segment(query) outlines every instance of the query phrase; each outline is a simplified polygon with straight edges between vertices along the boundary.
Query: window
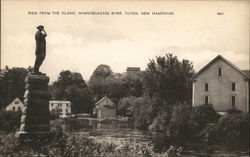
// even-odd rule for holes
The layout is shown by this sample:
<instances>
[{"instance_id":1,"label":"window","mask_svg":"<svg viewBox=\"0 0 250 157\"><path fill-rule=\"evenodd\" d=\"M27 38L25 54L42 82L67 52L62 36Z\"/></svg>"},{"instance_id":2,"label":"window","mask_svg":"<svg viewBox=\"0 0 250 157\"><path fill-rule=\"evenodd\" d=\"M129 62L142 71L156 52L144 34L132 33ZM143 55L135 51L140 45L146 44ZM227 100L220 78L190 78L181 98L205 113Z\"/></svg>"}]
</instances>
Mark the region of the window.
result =
<instances>
[{"instance_id":1,"label":"window","mask_svg":"<svg viewBox=\"0 0 250 157\"><path fill-rule=\"evenodd\" d=\"M51 107L53 107L53 103L52 102Z\"/></svg>"},{"instance_id":2,"label":"window","mask_svg":"<svg viewBox=\"0 0 250 157\"><path fill-rule=\"evenodd\" d=\"M233 95L232 98L231 102L232 100L232 107L235 108L236 106L236 97L237 96Z\"/></svg>"},{"instance_id":3,"label":"window","mask_svg":"<svg viewBox=\"0 0 250 157\"><path fill-rule=\"evenodd\" d=\"M218 68L217 70L217 74L218 76L222 76L222 68Z\"/></svg>"},{"instance_id":4,"label":"window","mask_svg":"<svg viewBox=\"0 0 250 157\"><path fill-rule=\"evenodd\" d=\"M236 91L236 83L234 81L232 84L232 91Z\"/></svg>"},{"instance_id":5,"label":"window","mask_svg":"<svg viewBox=\"0 0 250 157\"><path fill-rule=\"evenodd\" d=\"M19 104L19 101L15 101L15 104Z\"/></svg>"},{"instance_id":6,"label":"window","mask_svg":"<svg viewBox=\"0 0 250 157\"><path fill-rule=\"evenodd\" d=\"M21 111L21 107L18 107L18 111Z\"/></svg>"},{"instance_id":7,"label":"window","mask_svg":"<svg viewBox=\"0 0 250 157\"><path fill-rule=\"evenodd\" d=\"M205 100L204 104L208 104L209 102L209 97L207 96L205 96L205 98L204 102Z\"/></svg>"},{"instance_id":8,"label":"window","mask_svg":"<svg viewBox=\"0 0 250 157\"><path fill-rule=\"evenodd\" d=\"M209 84L207 83L205 83L205 91L208 91L209 89Z\"/></svg>"},{"instance_id":9,"label":"window","mask_svg":"<svg viewBox=\"0 0 250 157\"><path fill-rule=\"evenodd\" d=\"M15 105L13 108L13 111L15 111Z\"/></svg>"},{"instance_id":10,"label":"window","mask_svg":"<svg viewBox=\"0 0 250 157\"><path fill-rule=\"evenodd\" d=\"M68 113L68 109L66 109L66 113Z\"/></svg>"}]
</instances>

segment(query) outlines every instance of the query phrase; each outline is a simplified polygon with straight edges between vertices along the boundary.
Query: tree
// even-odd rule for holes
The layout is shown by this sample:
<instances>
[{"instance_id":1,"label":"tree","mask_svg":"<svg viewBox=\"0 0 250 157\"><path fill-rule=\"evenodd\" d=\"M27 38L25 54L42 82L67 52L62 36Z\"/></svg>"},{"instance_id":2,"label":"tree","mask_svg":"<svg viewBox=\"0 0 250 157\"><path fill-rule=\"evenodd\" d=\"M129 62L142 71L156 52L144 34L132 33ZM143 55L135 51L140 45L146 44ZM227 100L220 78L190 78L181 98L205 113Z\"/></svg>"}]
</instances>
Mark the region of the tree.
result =
<instances>
[{"instance_id":1,"label":"tree","mask_svg":"<svg viewBox=\"0 0 250 157\"><path fill-rule=\"evenodd\" d=\"M108 78L112 77L113 73L110 67L111 66L101 64L95 69L91 77L90 76L89 85L90 89L94 92L95 98L97 100L101 99L103 97L108 95L108 87L107 82Z\"/></svg>"},{"instance_id":2,"label":"tree","mask_svg":"<svg viewBox=\"0 0 250 157\"><path fill-rule=\"evenodd\" d=\"M192 93L192 82L191 80L194 73L193 66L191 62L187 60L185 60L179 61L177 57L172 54L169 53L162 57L156 57L156 60L150 60L150 61L147 68L145 72L144 82L145 88L145 93L149 96L156 96L162 99L163 101L167 102L169 102L165 104L174 104L178 103L189 102L191 101Z\"/></svg>"},{"instance_id":3,"label":"tree","mask_svg":"<svg viewBox=\"0 0 250 157\"><path fill-rule=\"evenodd\" d=\"M130 114L132 107L133 103L132 105L133 101L137 98L131 96L129 97L123 97L123 98L119 100L117 107L117 114L123 116L128 116Z\"/></svg>"},{"instance_id":4,"label":"tree","mask_svg":"<svg viewBox=\"0 0 250 157\"><path fill-rule=\"evenodd\" d=\"M28 69L16 67L9 69L9 67L7 65L5 68L0 70L0 108L3 108L15 98L18 97L22 100L23 100L24 93L25 89L25 79L29 72L30 73L32 69L31 67L26 68Z\"/></svg>"},{"instance_id":5,"label":"tree","mask_svg":"<svg viewBox=\"0 0 250 157\"><path fill-rule=\"evenodd\" d=\"M76 72L72 72L68 70L64 71L61 71L57 81L53 82L49 89L52 99L63 100L67 100L71 101L72 105L72 113L86 112L88 113L92 112L93 104L93 95L92 93L83 79L81 74Z\"/></svg>"},{"instance_id":6,"label":"tree","mask_svg":"<svg viewBox=\"0 0 250 157\"><path fill-rule=\"evenodd\" d=\"M0 130L2 130L6 132L16 131L17 128L21 126L20 125L21 114L22 116L21 112L8 111L2 110L0 112Z\"/></svg>"},{"instance_id":7,"label":"tree","mask_svg":"<svg viewBox=\"0 0 250 157\"><path fill-rule=\"evenodd\" d=\"M131 112L132 110L132 121L134 125L134 127L141 129L147 129L150 124L151 124L153 120L156 116L158 112L156 107L157 101L156 99L150 99L147 97L139 97L132 101Z\"/></svg>"},{"instance_id":8,"label":"tree","mask_svg":"<svg viewBox=\"0 0 250 157\"><path fill-rule=\"evenodd\" d=\"M128 96L141 97L143 94L143 81L144 73L142 72L138 72L132 75L124 75L122 79L122 83L125 88L126 96Z\"/></svg>"}]
</instances>

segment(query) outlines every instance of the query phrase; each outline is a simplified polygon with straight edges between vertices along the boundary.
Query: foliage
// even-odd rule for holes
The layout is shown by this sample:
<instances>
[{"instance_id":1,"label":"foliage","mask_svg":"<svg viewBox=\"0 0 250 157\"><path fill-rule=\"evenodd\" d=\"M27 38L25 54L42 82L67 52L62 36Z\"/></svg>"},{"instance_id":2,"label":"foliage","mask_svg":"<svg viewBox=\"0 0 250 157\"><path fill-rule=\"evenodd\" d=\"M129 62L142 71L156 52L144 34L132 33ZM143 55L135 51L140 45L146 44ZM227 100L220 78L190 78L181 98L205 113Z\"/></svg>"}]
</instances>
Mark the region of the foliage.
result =
<instances>
[{"instance_id":1,"label":"foliage","mask_svg":"<svg viewBox=\"0 0 250 157\"><path fill-rule=\"evenodd\" d=\"M156 116L156 108L154 108L158 102L157 101L159 100L155 99L150 99L146 97L138 97L140 98L136 98L132 103L132 119L134 126L134 127L142 129L147 129L150 124L151 124L153 120Z\"/></svg>"},{"instance_id":2,"label":"foliage","mask_svg":"<svg viewBox=\"0 0 250 157\"><path fill-rule=\"evenodd\" d=\"M171 110L162 110L154 119L153 121L148 128L150 129L148 130L154 131L167 132L168 125L171 117Z\"/></svg>"},{"instance_id":3,"label":"foliage","mask_svg":"<svg viewBox=\"0 0 250 157\"><path fill-rule=\"evenodd\" d=\"M217 124L218 132L223 142L223 144L231 146L237 146L235 147L243 146L248 146L249 142L249 114L245 113L241 113L243 114L229 114L222 117Z\"/></svg>"},{"instance_id":4,"label":"foliage","mask_svg":"<svg viewBox=\"0 0 250 157\"><path fill-rule=\"evenodd\" d=\"M239 110L232 108L234 109L228 109L227 112L229 114L239 114L243 112Z\"/></svg>"},{"instance_id":5,"label":"foliage","mask_svg":"<svg viewBox=\"0 0 250 157\"><path fill-rule=\"evenodd\" d=\"M117 114L123 116L129 116L129 115L131 111L132 103L136 98L131 96L132 97L124 97L121 99L120 100L118 103L117 108Z\"/></svg>"},{"instance_id":6,"label":"foliage","mask_svg":"<svg viewBox=\"0 0 250 157\"><path fill-rule=\"evenodd\" d=\"M192 128L192 123L190 120L190 116L192 112L191 107L184 105L176 105L172 108L171 113L171 117L167 127L167 131L171 137L172 136L183 138L187 138L191 136L192 134L192 130L189 128Z\"/></svg>"},{"instance_id":7,"label":"foliage","mask_svg":"<svg viewBox=\"0 0 250 157\"><path fill-rule=\"evenodd\" d=\"M222 144L232 149L244 148L248 148L249 142L249 114L245 113L240 113L242 114L228 114L221 117L218 122L213 125L208 125L201 133L204 137L207 142L211 144Z\"/></svg>"},{"instance_id":8,"label":"foliage","mask_svg":"<svg viewBox=\"0 0 250 157\"><path fill-rule=\"evenodd\" d=\"M32 69L31 67L26 68L28 69L16 67L10 69L7 65L4 69L0 69L0 109L7 107L4 105L7 105L17 97L19 97L22 101L23 99L23 97L25 89L25 78Z\"/></svg>"},{"instance_id":9,"label":"foliage","mask_svg":"<svg viewBox=\"0 0 250 157\"><path fill-rule=\"evenodd\" d=\"M143 92L143 76L141 72L140 73L136 73L132 75L116 73L113 73L111 69L108 65L99 65L95 70L92 75L89 81L89 85L90 89L94 92L96 101L97 101L102 98L102 97L107 96L112 99L115 103L116 105L119 101L119 100L125 97L133 96L138 97L142 96Z\"/></svg>"},{"instance_id":10,"label":"foliage","mask_svg":"<svg viewBox=\"0 0 250 157\"><path fill-rule=\"evenodd\" d=\"M60 131L56 131L43 140L39 138L37 139L26 139L21 145L14 136L15 135L10 134L6 136L0 137L0 156L34 156L35 154L39 155L43 155L51 157L58 156L68 157L83 156L89 157L96 156L143 156L154 157L161 156L161 154L158 154L153 151L153 146L146 142L134 143L130 143L124 142L118 145L113 143L105 142L98 143L95 139L89 137L83 133L76 133L69 135L64 134Z\"/></svg>"},{"instance_id":11,"label":"foliage","mask_svg":"<svg viewBox=\"0 0 250 157\"><path fill-rule=\"evenodd\" d=\"M193 130L194 133L198 133L203 130L206 126L207 124L212 123L216 123L217 121L220 117L219 113L218 115L217 113L211 104L203 104L205 105L201 105L194 108L192 112L191 117L192 121L195 126L195 130Z\"/></svg>"},{"instance_id":12,"label":"foliage","mask_svg":"<svg viewBox=\"0 0 250 157\"><path fill-rule=\"evenodd\" d=\"M169 105L177 103L189 102L191 101L192 93L192 82L191 80L194 72L192 63L190 61L186 60L179 61L177 57L178 56L173 56L173 54L166 54L166 56L160 57L162 56L156 57L156 60L151 59L145 72L144 82L146 94L150 96L157 96L161 98L164 102L168 102L167 104Z\"/></svg>"},{"instance_id":13,"label":"foliage","mask_svg":"<svg viewBox=\"0 0 250 157\"><path fill-rule=\"evenodd\" d=\"M8 111L2 110L0 112L0 130L2 130L6 132L9 132L17 130L20 126L21 112Z\"/></svg>"},{"instance_id":14,"label":"foliage","mask_svg":"<svg viewBox=\"0 0 250 157\"><path fill-rule=\"evenodd\" d=\"M90 89L94 92L95 96L95 98L97 101L103 97L108 95L108 89L107 91L108 84L107 86L107 81L109 77L112 77L113 73L110 67L110 66L101 64L103 65L99 65L94 71L91 77L90 76L89 85Z\"/></svg>"},{"instance_id":15,"label":"foliage","mask_svg":"<svg viewBox=\"0 0 250 157\"><path fill-rule=\"evenodd\" d=\"M93 95L92 93L83 79L81 74L76 72L72 72L68 70L64 71L61 71L57 81L53 82L49 89L50 92L53 100L67 100L71 101L72 105L71 104L72 109L72 113L87 112L92 112L93 104Z\"/></svg>"},{"instance_id":16,"label":"foliage","mask_svg":"<svg viewBox=\"0 0 250 157\"><path fill-rule=\"evenodd\" d=\"M143 94L143 81L144 73L142 72L135 72L137 73L127 74L122 77L122 83L125 88L125 94L128 98L130 96L137 97L141 97Z\"/></svg>"}]
</instances>

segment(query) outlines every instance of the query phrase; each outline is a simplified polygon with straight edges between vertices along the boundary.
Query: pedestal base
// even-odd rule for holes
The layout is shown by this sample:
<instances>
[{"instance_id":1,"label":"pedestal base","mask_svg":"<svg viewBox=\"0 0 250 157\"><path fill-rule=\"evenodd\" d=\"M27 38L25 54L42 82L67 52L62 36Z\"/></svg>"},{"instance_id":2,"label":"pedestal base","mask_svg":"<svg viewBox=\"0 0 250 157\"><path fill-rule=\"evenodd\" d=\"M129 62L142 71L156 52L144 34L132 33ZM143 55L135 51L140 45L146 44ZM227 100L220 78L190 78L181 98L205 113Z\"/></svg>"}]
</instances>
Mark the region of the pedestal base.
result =
<instances>
[{"instance_id":1,"label":"pedestal base","mask_svg":"<svg viewBox=\"0 0 250 157\"><path fill-rule=\"evenodd\" d=\"M48 85L49 79L47 76L43 75L30 75L25 78L26 87L25 85L26 90L24 96L24 107L22 111L21 124L19 132L16 133L16 137L18 137L20 141L24 141L28 139L36 141L37 140L43 140L44 138L48 138L49 132L50 130L49 119L50 121L49 100L50 95L48 91Z\"/></svg>"}]
</instances>

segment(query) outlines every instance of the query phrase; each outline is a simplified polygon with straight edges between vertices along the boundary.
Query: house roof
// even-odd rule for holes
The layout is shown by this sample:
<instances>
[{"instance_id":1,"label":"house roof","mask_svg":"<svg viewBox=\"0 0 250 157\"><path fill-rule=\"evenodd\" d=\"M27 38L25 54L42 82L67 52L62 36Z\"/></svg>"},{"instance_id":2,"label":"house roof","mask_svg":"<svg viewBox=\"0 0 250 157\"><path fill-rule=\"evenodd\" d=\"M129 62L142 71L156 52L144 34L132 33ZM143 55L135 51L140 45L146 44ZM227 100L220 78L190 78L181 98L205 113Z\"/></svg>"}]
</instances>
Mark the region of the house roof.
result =
<instances>
[{"instance_id":1,"label":"house roof","mask_svg":"<svg viewBox=\"0 0 250 157\"><path fill-rule=\"evenodd\" d=\"M104 101L104 100L108 98L107 96L104 97L100 99L100 100L95 103L95 105L97 105Z\"/></svg>"},{"instance_id":2,"label":"house roof","mask_svg":"<svg viewBox=\"0 0 250 157\"><path fill-rule=\"evenodd\" d=\"M114 102L106 96L104 97L97 102L95 103L95 107L103 107L112 106L113 107L114 106ZM110 102L106 104L107 103L100 104L106 100L107 100Z\"/></svg>"},{"instance_id":3,"label":"house roof","mask_svg":"<svg viewBox=\"0 0 250 157\"><path fill-rule=\"evenodd\" d=\"M8 106L16 101L20 101L23 105L23 102L17 97L12 101L10 101L12 102L7 105Z\"/></svg>"},{"instance_id":4,"label":"house roof","mask_svg":"<svg viewBox=\"0 0 250 157\"><path fill-rule=\"evenodd\" d=\"M250 70L242 70L243 74L244 72L250 79Z\"/></svg>"},{"instance_id":5,"label":"house roof","mask_svg":"<svg viewBox=\"0 0 250 157\"><path fill-rule=\"evenodd\" d=\"M199 71L194 75L193 79L194 79L198 76L209 67L218 60L220 59L222 60L230 66L236 70L246 78L250 79L249 78L249 75L248 75L233 64L222 56L220 55L219 55L216 57L206 65Z\"/></svg>"}]
</instances>

